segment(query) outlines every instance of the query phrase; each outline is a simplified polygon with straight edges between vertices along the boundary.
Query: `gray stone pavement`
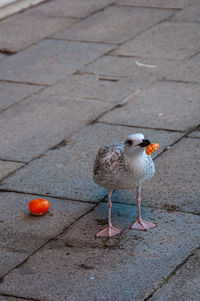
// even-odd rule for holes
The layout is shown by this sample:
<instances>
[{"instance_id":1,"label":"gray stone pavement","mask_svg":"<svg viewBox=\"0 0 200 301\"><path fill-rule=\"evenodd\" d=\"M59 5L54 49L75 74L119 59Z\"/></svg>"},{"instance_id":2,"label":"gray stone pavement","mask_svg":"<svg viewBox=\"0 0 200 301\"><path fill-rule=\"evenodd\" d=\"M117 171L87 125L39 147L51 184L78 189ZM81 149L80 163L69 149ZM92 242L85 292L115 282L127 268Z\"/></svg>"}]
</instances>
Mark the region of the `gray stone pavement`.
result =
<instances>
[{"instance_id":1,"label":"gray stone pavement","mask_svg":"<svg viewBox=\"0 0 200 301\"><path fill-rule=\"evenodd\" d=\"M162 288L157 291L155 295L149 300L153 301L166 300L172 299L170 300L196 300L197 296L199 297L200 295L200 277L199 273L200 265L200 252L198 249L191 257L186 264L177 271L175 275L171 278L169 282L165 284Z\"/></svg>"},{"instance_id":2,"label":"gray stone pavement","mask_svg":"<svg viewBox=\"0 0 200 301\"><path fill-rule=\"evenodd\" d=\"M170 81L180 81L189 83L192 82L196 83L200 83L200 75L199 71L200 67L200 53L197 53L199 54L193 56L189 61L187 61L174 72L171 72L164 78Z\"/></svg>"},{"instance_id":3,"label":"gray stone pavement","mask_svg":"<svg viewBox=\"0 0 200 301\"><path fill-rule=\"evenodd\" d=\"M47 0L46 2L0 21L0 219L0 301L30 300L41 301L75 301L79 300L96 301L112 300L123 301L183 301L195 301L200 299L199 259L200 191L200 75L200 37L199 4L198 0L73 0ZM138 217L134 191L115 191L113 195L112 219L114 225L122 229L122 234L107 240L95 239L95 235L107 222L107 192L92 181L93 162L100 146L121 140L133 132L142 132L153 142L158 142L162 147L152 155L156 168L156 175L142 187L142 217L159 224L157 228L144 232L130 230L130 225ZM49 212L42 217L31 216L28 211L28 204L31 199L40 197L47 198L51 203Z\"/></svg>"},{"instance_id":4,"label":"gray stone pavement","mask_svg":"<svg viewBox=\"0 0 200 301\"><path fill-rule=\"evenodd\" d=\"M8 176L15 171L25 165L24 164L24 163L17 162L7 161L0 160L0 180L1 180Z\"/></svg>"},{"instance_id":5,"label":"gray stone pavement","mask_svg":"<svg viewBox=\"0 0 200 301\"><path fill-rule=\"evenodd\" d=\"M112 53L117 55L132 56L138 56L139 53L143 57L150 57L155 58L177 60L181 59L188 58L193 55L199 50L200 44L200 23L193 23L171 22L163 22L155 26L139 35L134 39L132 39L122 45ZM170 45L170 47L167 46Z\"/></svg>"},{"instance_id":6,"label":"gray stone pavement","mask_svg":"<svg viewBox=\"0 0 200 301\"><path fill-rule=\"evenodd\" d=\"M2 54L0 54L0 60L2 60L5 56Z\"/></svg>"},{"instance_id":7,"label":"gray stone pavement","mask_svg":"<svg viewBox=\"0 0 200 301\"><path fill-rule=\"evenodd\" d=\"M35 93L41 90L43 87L38 86L34 85L26 85L19 83L13 83L5 82L1 81L0 84L1 95L0 96L0 111L2 111L8 108L24 99L35 92Z\"/></svg>"},{"instance_id":8,"label":"gray stone pavement","mask_svg":"<svg viewBox=\"0 0 200 301\"><path fill-rule=\"evenodd\" d=\"M114 43L119 44L134 36L163 19L167 18L173 14L173 11L151 9L141 8L125 7L121 6L110 6L104 10L95 14L63 31L54 34L53 37L59 39L88 41L110 43Z\"/></svg>"},{"instance_id":9,"label":"gray stone pavement","mask_svg":"<svg viewBox=\"0 0 200 301\"><path fill-rule=\"evenodd\" d=\"M19 264L36 251L49 240L57 235L72 224L73 222L83 214L89 211L92 207L92 205L80 202L77 206L77 203L67 200L56 199L50 198L51 204L51 208L50 213L45 215L39 222L37 217L30 216L28 213L28 200L30 200L38 197L39 196L14 193L1 192L0 197L1 220L0 224L1 228L1 238L0 247L1 251L0 274L0 278L9 271ZM12 207L14 203L18 204L16 208Z\"/></svg>"},{"instance_id":10,"label":"gray stone pavement","mask_svg":"<svg viewBox=\"0 0 200 301\"><path fill-rule=\"evenodd\" d=\"M43 39L56 31L62 30L64 28L69 27L78 20L71 18L60 18L33 15L29 12L33 10L27 10L27 11L17 14L6 19L1 22L1 31L0 48L4 50L8 50L12 52L15 52L25 48ZM26 24L26 26L23 25Z\"/></svg>"}]
</instances>

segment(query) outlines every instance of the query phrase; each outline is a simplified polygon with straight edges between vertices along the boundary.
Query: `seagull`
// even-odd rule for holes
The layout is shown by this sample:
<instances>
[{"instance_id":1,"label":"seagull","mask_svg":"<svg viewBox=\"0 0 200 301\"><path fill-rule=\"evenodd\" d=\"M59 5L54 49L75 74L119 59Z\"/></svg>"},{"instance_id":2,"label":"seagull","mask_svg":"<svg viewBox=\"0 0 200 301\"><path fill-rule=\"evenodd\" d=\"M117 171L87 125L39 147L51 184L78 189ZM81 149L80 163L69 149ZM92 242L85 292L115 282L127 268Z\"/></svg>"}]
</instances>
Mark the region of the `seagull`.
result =
<instances>
[{"instance_id":1,"label":"seagull","mask_svg":"<svg viewBox=\"0 0 200 301\"><path fill-rule=\"evenodd\" d=\"M131 227L131 229L146 231L157 226L156 224L145 221L141 218L140 204L141 202L141 186L144 181L152 177L155 173L155 169L153 161L150 155L147 155L145 151L147 146L151 144L149 140L144 138L144 135L140 133L136 133L127 137L124 142L114 143L103 147L99 149L94 165L93 178L98 185L102 186L107 190L108 198L108 226L97 234L96 237L111 237L120 233L122 231L112 226L111 219L111 210L112 204L111 199L112 193L114 189L131 190L136 189L136 195L138 210L138 215L137 220Z\"/></svg>"}]
</instances>

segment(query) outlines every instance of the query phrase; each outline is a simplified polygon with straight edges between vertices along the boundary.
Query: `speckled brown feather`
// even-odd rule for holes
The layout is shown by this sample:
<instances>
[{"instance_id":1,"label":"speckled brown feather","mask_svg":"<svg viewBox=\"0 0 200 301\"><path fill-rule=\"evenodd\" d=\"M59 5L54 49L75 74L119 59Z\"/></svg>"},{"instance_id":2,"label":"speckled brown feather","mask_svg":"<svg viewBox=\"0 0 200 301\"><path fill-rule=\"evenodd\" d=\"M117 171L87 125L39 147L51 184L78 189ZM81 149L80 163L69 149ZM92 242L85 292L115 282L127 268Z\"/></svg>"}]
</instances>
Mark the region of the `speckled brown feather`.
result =
<instances>
[{"instance_id":1,"label":"speckled brown feather","mask_svg":"<svg viewBox=\"0 0 200 301\"><path fill-rule=\"evenodd\" d=\"M103 170L109 172L109 173L115 170L117 166L115 165L120 165L121 162L122 164L123 158L123 150L124 148L123 143L118 143L120 144L114 144L110 145L100 148L95 161L94 168L94 175L96 176L100 172Z\"/></svg>"},{"instance_id":2,"label":"speckled brown feather","mask_svg":"<svg viewBox=\"0 0 200 301\"><path fill-rule=\"evenodd\" d=\"M95 161L94 166L93 180L99 185L104 187L107 189L112 189L116 188L121 189L132 189L139 184L143 182L147 178L151 178L154 172L154 167L153 162L151 158L144 153L143 164L135 164L138 162L129 162L124 154L124 143L116 143L100 148Z\"/></svg>"}]
</instances>

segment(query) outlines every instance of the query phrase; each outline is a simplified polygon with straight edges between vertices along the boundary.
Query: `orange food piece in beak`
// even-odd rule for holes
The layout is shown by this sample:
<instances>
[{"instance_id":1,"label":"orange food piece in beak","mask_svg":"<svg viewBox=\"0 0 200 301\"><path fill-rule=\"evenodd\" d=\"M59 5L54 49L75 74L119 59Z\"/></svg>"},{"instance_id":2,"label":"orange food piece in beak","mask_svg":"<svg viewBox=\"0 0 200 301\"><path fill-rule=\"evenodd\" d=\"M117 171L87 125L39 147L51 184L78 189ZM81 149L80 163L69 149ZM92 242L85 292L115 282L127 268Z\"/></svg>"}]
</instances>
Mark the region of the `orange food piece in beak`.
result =
<instances>
[{"instance_id":1,"label":"orange food piece in beak","mask_svg":"<svg viewBox=\"0 0 200 301\"><path fill-rule=\"evenodd\" d=\"M159 148L161 146L157 143L153 143L149 145L146 147L146 154L149 155Z\"/></svg>"}]
</instances>

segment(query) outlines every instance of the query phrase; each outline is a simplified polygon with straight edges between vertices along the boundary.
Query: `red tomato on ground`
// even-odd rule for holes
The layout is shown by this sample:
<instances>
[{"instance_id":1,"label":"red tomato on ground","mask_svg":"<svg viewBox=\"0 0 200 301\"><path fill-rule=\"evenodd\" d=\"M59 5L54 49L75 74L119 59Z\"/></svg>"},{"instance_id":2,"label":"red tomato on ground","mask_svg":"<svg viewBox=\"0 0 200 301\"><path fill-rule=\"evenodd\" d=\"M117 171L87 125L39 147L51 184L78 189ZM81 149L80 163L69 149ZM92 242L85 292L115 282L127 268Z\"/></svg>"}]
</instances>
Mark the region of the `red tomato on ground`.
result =
<instances>
[{"instance_id":1,"label":"red tomato on ground","mask_svg":"<svg viewBox=\"0 0 200 301\"><path fill-rule=\"evenodd\" d=\"M34 215L43 215L48 211L50 206L50 202L48 200L42 199L35 199L29 202L29 208L30 212Z\"/></svg>"}]
</instances>

